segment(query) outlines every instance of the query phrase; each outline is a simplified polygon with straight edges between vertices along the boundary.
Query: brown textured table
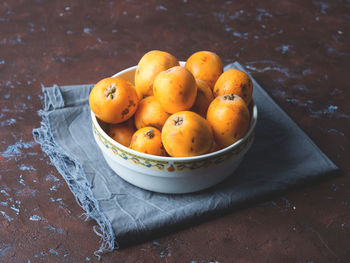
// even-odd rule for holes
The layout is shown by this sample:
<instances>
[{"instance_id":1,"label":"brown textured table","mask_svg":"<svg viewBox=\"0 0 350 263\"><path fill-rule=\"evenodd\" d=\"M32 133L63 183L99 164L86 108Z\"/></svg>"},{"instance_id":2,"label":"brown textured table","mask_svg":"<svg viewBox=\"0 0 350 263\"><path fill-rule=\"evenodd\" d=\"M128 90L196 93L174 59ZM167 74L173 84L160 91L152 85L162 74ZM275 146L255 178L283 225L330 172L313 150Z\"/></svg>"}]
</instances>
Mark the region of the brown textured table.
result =
<instances>
[{"instance_id":1,"label":"brown textured table","mask_svg":"<svg viewBox=\"0 0 350 263\"><path fill-rule=\"evenodd\" d=\"M103 255L102 262L316 262L350 262L350 140L350 93L349 86L350 50L349 35L350 1L273 1L149 1L139 0L117 1L96 1L92 0L70 1L21 0L23 1L0 1L0 257L0 262L85 262L97 260L93 253L99 246L99 238L93 231L94 221L86 222L80 216L83 212L60 175L42 152L39 145L34 143L31 132L41 122L37 112L42 106L41 85L93 83L122 69L136 64L144 53L153 49L166 50L183 61L196 50L209 50L216 52L226 63L238 60L316 143L342 170L346 176L294 190L281 197L276 197L188 229L137 246Z\"/></svg>"}]
</instances>

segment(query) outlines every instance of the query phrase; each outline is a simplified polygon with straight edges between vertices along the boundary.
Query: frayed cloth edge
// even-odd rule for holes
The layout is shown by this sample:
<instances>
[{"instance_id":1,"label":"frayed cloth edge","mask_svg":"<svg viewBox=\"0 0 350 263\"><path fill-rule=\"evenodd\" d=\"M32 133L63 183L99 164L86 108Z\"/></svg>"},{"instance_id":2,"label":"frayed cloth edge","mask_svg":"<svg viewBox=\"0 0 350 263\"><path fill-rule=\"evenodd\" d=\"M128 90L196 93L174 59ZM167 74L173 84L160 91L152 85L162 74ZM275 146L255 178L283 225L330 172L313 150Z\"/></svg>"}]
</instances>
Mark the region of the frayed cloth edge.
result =
<instances>
[{"instance_id":1,"label":"frayed cloth edge","mask_svg":"<svg viewBox=\"0 0 350 263\"><path fill-rule=\"evenodd\" d=\"M41 127L39 128L33 129L32 133L35 141L40 144L43 151L49 156L51 163L55 167L65 180L71 191L77 200L78 205L82 207L85 210L88 217L93 219L96 221L101 232L98 236L101 237L99 249L94 252L94 255L100 260L100 253L110 252L120 247L115 239L115 235L111 224L101 210L97 201L94 197L84 171L80 163L72 157L67 154L59 145L57 145L53 137L50 126L48 116L48 109L38 111L41 118L42 116ZM93 229L97 235L96 227L95 225Z\"/></svg>"}]
</instances>

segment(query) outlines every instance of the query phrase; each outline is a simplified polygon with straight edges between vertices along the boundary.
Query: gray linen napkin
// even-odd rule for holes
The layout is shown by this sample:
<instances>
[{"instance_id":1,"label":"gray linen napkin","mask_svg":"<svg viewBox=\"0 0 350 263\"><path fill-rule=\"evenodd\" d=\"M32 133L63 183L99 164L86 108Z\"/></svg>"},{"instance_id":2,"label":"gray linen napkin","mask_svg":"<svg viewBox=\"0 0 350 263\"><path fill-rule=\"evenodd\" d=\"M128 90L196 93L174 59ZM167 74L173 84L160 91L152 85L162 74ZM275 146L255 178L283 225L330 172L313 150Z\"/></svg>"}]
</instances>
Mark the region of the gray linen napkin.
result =
<instances>
[{"instance_id":1,"label":"gray linen napkin","mask_svg":"<svg viewBox=\"0 0 350 263\"><path fill-rule=\"evenodd\" d=\"M150 238L180 229L203 220L251 203L260 201L294 186L327 176L333 176L338 169L319 149L310 139L267 94L254 79L254 98L259 110L255 141L235 174L219 185L197 193L178 195L160 194L140 189L124 181L109 168L93 138L89 113L88 96L93 85L55 86L43 89L45 97L45 108L41 112L43 119L40 128L33 130L34 139L41 144L43 151L47 153L52 163L62 175L81 206L89 217L95 219L100 228L102 244L98 252L106 251L140 242ZM243 69L237 62L225 67Z\"/></svg>"}]
</instances>

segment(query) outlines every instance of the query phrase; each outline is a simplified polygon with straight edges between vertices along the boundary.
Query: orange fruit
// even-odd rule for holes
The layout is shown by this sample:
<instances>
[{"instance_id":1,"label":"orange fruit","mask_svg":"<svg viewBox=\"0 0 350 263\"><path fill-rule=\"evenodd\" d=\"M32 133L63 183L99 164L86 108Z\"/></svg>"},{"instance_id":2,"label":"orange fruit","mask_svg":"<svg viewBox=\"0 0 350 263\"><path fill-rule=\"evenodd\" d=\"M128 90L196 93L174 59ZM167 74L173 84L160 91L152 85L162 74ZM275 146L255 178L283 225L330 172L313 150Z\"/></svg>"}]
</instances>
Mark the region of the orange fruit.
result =
<instances>
[{"instance_id":1,"label":"orange fruit","mask_svg":"<svg viewBox=\"0 0 350 263\"><path fill-rule=\"evenodd\" d=\"M129 148L130 148L137 151L149 154L161 156L166 156L166 153L164 148L162 144L161 136L161 132L157 129L153 127L145 127L136 131L132 137L131 142Z\"/></svg>"},{"instance_id":2,"label":"orange fruit","mask_svg":"<svg viewBox=\"0 0 350 263\"><path fill-rule=\"evenodd\" d=\"M175 157L186 157L200 155L208 153L211 149L213 143L213 139L212 130L208 121L199 115L193 112L189 111L182 111L174 114L170 116L163 126L162 135L162 141L165 148L169 155Z\"/></svg>"},{"instance_id":3,"label":"orange fruit","mask_svg":"<svg viewBox=\"0 0 350 263\"><path fill-rule=\"evenodd\" d=\"M134 127L132 118L131 118L127 121L122 123L116 124L110 124L108 128L107 134L113 139L119 143L127 147L129 147L131 140L132 137L135 132L135 128Z\"/></svg>"},{"instance_id":4,"label":"orange fruit","mask_svg":"<svg viewBox=\"0 0 350 263\"><path fill-rule=\"evenodd\" d=\"M127 120L135 113L138 103L137 95L135 90L132 84L124 79L118 78L105 78L98 82L91 91L89 97L89 104L91 109L98 118L105 122L115 124L123 122Z\"/></svg>"},{"instance_id":5,"label":"orange fruit","mask_svg":"<svg viewBox=\"0 0 350 263\"><path fill-rule=\"evenodd\" d=\"M213 129L215 141L220 147L226 147L232 144L241 138L245 135L249 127L250 117L248 108L246 104L242 98L236 95L232 94L227 94L216 97L209 106L207 114L207 119Z\"/></svg>"},{"instance_id":6,"label":"orange fruit","mask_svg":"<svg viewBox=\"0 0 350 263\"><path fill-rule=\"evenodd\" d=\"M223 71L223 65L221 60L219 56L213 52L207 51L200 51L191 55L186 62L185 66L193 75L196 79L200 79L204 81L208 84L212 90L215 84L215 83Z\"/></svg>"},{"instance_id":7,"label":"orange fruit","mask_svg":"<svg viewBox=\"0 0 350 263\"><path fill-rule=\"evenodd\" d=\"M175 66L179 66L179 62L174 56L166 52L161 51L157 50L152 50L145 54L138 63L137 68L135 74L135 85L138 97L140 100L144 97L153 95L153 83L156 76L161 72Z\"/></svg>"},{"instance_id":8,"label":"orange fruit","mask_svg":"<svg viewBox=\"0 0 350 263\"><path fill-rule=\"evenodd\" d=\"M169 69L158 74L154 81L153 87L153 91L154 95L160 103L162 107L166 112L171 113L175 113L179 111L189 110L192 106L195 100L197 93L197 87L193 75L184 67L177 66Z\"/></svg>"},{"instance_id":9,"label":"orange fruit","mask_svg":"<svg viewBox=\"0 0 350 263\"><path fill-rule=\"evenodd\" d=\"M202 116L202 117L206 118L206 116L207 110L211 102L214 98L212 91L205 81L198 79L196 79L197 91L197 95L194 103L191 109L191 111L195 112Z\"/></svg>"},{"instance_id":10,"label":"orange fruit","mask_svg":"<svg viewBox=\"0 0 350 263\"><path fill-rule=\"evenodd\" d=\"M170 115L170 114L164 111L159 102L154 96L148 96L140 101L134 117L135 121L136 128L139 129L148 126L154 127L160 130L161 130L165 122Z\"/></svg>"},{"instance_id":11,"label":"orange fruit","mask_svg":"<svg viewBox=\"0 0 350 263\"><path fill-rule=\"evenodd\" d=\"M241 97L245 101L248 106L252 98L253 87L253 83L249 75L242 71L235 69L229 69L222 74L217 81L214 87L214 96L216 97L220 95L231 94L235 94Z\"/></svg>"}]
</instances>

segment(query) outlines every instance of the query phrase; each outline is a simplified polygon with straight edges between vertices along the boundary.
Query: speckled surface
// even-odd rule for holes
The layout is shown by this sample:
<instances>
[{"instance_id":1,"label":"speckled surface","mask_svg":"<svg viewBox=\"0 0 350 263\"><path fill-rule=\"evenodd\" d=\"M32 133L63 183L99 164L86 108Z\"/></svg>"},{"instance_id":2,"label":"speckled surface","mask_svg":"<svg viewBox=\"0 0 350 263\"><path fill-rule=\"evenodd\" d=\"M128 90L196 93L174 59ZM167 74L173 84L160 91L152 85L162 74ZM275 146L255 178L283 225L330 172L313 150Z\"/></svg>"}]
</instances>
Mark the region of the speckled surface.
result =
<instances>
[{"instance_id":1,"label":"speckled surface","mask_svg":"<svg viewBox=\"0 0 350 263\"><path fill-rule=\"evenodd\" d=\"M225 64L236 60L246 67L254 77L292 118L342 170L346 176L299 189L295 189L281 197L273 198L188 229L126 249L103 255L102 262L320 262L348 262L350 258L350 178L350 141L350 99L348 70L350 66L349 20L350 3L345 1L143 1L51 1L1 1L0 6L0 262L93 262L98 259L92 254L99 246L99 238L93 231L94 221L85 222L80 208L62 178L32 138L31 130L39 126L40 118L36 113L42 106L41 85L93 83L122 69L136 64L146 51L153 49L169 51L182 61L196 50L212 50L222 57Z\"/></svg>"}]
</instances>

